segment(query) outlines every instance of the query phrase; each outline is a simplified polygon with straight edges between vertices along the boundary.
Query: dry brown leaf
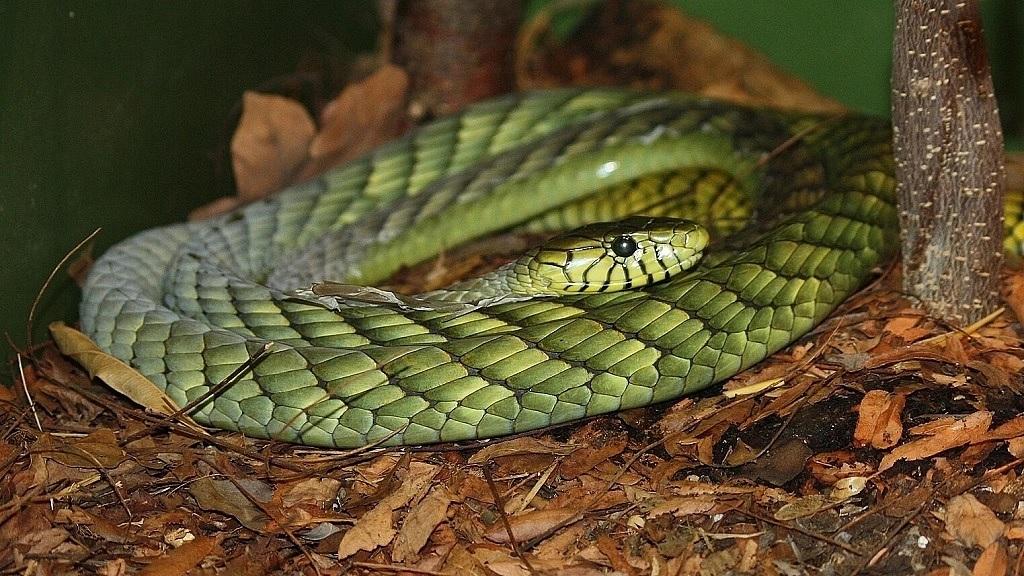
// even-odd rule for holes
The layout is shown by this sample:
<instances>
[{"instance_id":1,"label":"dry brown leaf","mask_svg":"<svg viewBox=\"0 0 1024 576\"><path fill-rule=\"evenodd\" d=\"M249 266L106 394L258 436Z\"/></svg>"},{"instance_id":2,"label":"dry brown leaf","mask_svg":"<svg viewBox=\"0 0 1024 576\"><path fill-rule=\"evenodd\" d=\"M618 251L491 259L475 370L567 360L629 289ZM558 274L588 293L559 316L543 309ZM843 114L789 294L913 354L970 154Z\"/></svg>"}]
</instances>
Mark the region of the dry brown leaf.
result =
<instances>
[{"instance_id":1,"label":"dry brown leaf","mask_svg":"<svg viewBox=\"0 0 1024 576\"><path fill-rule=\"evenodd\" d=\"M690 496L670 498L659 503L652 507L648 515L652 518L665 513L670 513L678 517L693 514L704 514L708 512L713 508L717 501L715 497L711 495L700 495L698 496Z\"/></svg>"},{"instance_id":2,"label":"dry brown leaf","mask_svg":"<svg viewBox=\"0 0 1024 576\"><path fill-rule=\"evenodd\" d=\"M533 511L511 517L509 521L514 537L519 543L543 534L549 529L576 516L577 512L569 509L559 508ZM487 539L499 543L505 543L509 542L508 534L503 523L499 521L483 536Z\"/></svg>"},{"instance_id":3,"label":"dry brown leaf","mask_svg":"<svg viewBox=\"0 0 1024 576\"><path fill-rule=\"evenodd\" d=\"M879 466L879 472L889 469L899 460L917 460L929 457L949 449L967 444L982 436L988 429L992 419L992 412L979 411L962 418L947 416L911 429L911 433L926 436L897 447L884 457Z\"/></svg>"},{"instance_id":4,"label":"dry brown leaf","mask_svg":"<svg viewBox=\"0 0 1024 576\"><path fill-rule=\"evenodd\" d=\"M247 91L243 96L242 114L231 141L232 164L239 197L245 201L260 199L296 181L297 176L306 162L309 147L314 137L316 129L314 122L303 105L292 99L277 95Z\"/></svg>"},{"instance_id":5,"label":"dry brown leaf","mask_svg":"<svg viewBox=\"0 0 1024 576\"><path fill-rule=\"evenodd\" d=\"M1019 437L1008 440L1007 450L1010 454L1016 458L1024 457L1024 437Z\"/></svg>"},{"instance_id":6,"label":"dry brown leaf","mask_svg":"<svg viewBox=\"0 0 1024 576\"><path fill-rule=\"evenodd\" d=\"M1004 281L1003 290L1004 299L1012 310L1019 322L1024 322L1024 272L1015 272L1008 275Z\"/></svg>"},{"instance_id":7,"label":"dry brown leaf","mask_svg":"<svg viewBox=\"0 0 1024 576\"><path fill-rule=\"evenodd\" d=\"M484 565L462 546L457 545L452 548L441 570L442 573L464 576L491 576L491 573Z\"/></svg>"},{"instance_id":8,"label":"dry brown leaf","mask_svg":"<svg viewBox=\"0 0 1024 576\"><path fill-rule=\"evenodd\" d=\"M978 438L975 442L981 442L993 440L1004 440L1020 436L1024 436L1024 415L1020 415L1003 423L989 431L984 435Z\"/></svg>"},{"instance_id":9,"label":"dry brown leaf","mask_svg":"<svg viewBox=\"0 0 1024 576\"><path fill-rule=\"evenodd\" d=\"M139 572L139 576L183 576L213 552L218 545L218 538L200 536L171 551L165 555L152 560L144 569Z\"/></svg>"},{"instance_id":10,"label":"dry brown leaf","mask_svg":"<svg viewBox=\"0 0 1024 576\"><path fill-rule=\"evenodd\" d=\"M61 322L54 322L48 326L54 340L60 350L86 369L91 377L98 378L115 390L139 405L156 412L168 415L174 413L178 408L170 397L149 380L122 361L104 352L87 336ZM187 415L179 415L181 421L199 429Z\"/></svg>"},{"instance_id":11,"label":"dry brown leaf","mask_svg":"<svg viewBox=\"0 0 1024 576\"><path fill-rule=\"evenodd\" d=\"M495 458L527 454L564 455L573 452L573 447L552 441L528 436L524 436L488 445L471 456L468 461L471 464L482 464Z\"/></svg>"},{"instance_id":12,"label":"dry brown leaf","mask_svg":"<svg viewBox=\"0 0 1024 576\"><path fill-rule=\"evenodd\" d=\"M854 434L854 440L857 445L864 446L869 445L878 449L887 449L897 445L902 436L903 428L901 419L906 397L902 394L892 394L883 390L871 390L865 394L859 406L859 415Z\"/></svg>"},{"instance_id":13,"label":"dry brown leaf","mask_svg":"<svg viewBox=\"0 0 1024 576\"><path fill-rule=\"evenodd\" d=\"M72 508L61 508L56 511L55 522L88 526L90 532L108 541L121 544L131 542L131 535L128 530L107 519L102 516L93 514L76 506Z\"/></svg>"},{"instance_id":14,"label":"dry brown leaf","mask_svg":"<svg viewBox=\"0 0 1024 576\"><path fill-rule=\"evenodd\" d=\"M448 508L452 500L451 496L445 488L441 487L432 491L418 503L410 509L395 540L392 555L392 559L397 562L403 562L407 559L415 556L423 547L436 527L446 518Z\"/></svg>"},{"instance_id":15,"label":"dry brown leaf","mask_svg":"<svg viewBox=\"0 0 1024 576\"><path fill-rule=\"evenodd\" d=\"M997 541L987 546L978 559L972 571L972 576L1006 576L1008 568L1008 558L1005 546L1000 542Z\"/></svg>"},{"instance_id":16,"label":"dry brown leaf","mask_svg":"<svg viewBox=\"0 0 1024 576\"><path fill-rule=\"evenodd\" d=\"M997 517L993 511L970 494L962 494L950 498L946 505L943 517L946 530L961 542L969 546L975 546L986 548L995 542L1003 533L1006 525Z\"/></svg>"},{"instance_id":17,"label":"dry brown leaf","mask_svg":"<svg viewBox=\"0 0 1024 576\"><path fill-rule=\"evenodd\" d=\"M393 512L407 504L430 484L439 467L421 462L412 462L401 486L382 500L373 508L362 516L343 536L338 547L339 558L344 559L361 550L371 551L380 546L388 545L398 533L393 524Z\"/></svg>"},{"instance_id":18,"label":"dry brown leaf","mask_svg":"<svg viewBox=\"0 0 1024 576\"><path fill-rule=\"evenodd\" d=\"M906 315L901 315L890 319L881 330L885 333L898 338L905 343L911 343L927 335L931 332L931 328L919 326L922 316Z\"/></svg>"},{"instance_id":19,"label":"dry brown leaf","mask_svg":"<svg viewBox=\"0 0 1024 576\"><path fill-rule=\"evenodd\" d=\"M84 437L67 441L45 434L33 447L33 451L42 453L46 457L71 467L92 469L99 468L114 468L124 460L125 454L119 445L114 433L110 429L101 428Z\"/></svg>"},{"instance_id":20,"label":"dry brown leaf","mask_svg":"<svg viewBox=\"0 0 1024 576\"><path fill-rule=\"evenodd\" d=\"M305 503L314 504L322 506L336 498L341 486L341 481L331 478L306 478L285 489L281 496L281 503L283 507L290 508Z\"/></svg>"},{"instance_id":21,"label":"dry brown leaf","mask_svg":"<svg viewBox=\"0 0 1024 576\"><path fill-rule=\"evenodd\" d=\"M189 491L202 509L218 511L236 518L244 526L259 533L265 530L270 520L267 516L249 497L250 495L261 504L268 504L272 497L272 490L270 486L258 480L242 478L233 481L208 477L203 477L190 484ZM239 489L236 482L244 488L248 496Z\"/></svg>"},{"instance_id":22,"label":"dry brown leaf","mask_svg":"<svg viewBox=\"0 0 1024 576\"><path fill-rule=\"evenodd\" d=\"M393 65L385 65L362 81L348 86L325 107L321 115L322 128L309 145L310 160L300 173L299 179L304 179L320 173L329 168L359 156L400 135L406 127L405 104L410 80L405 70Z\"/></svg>"},{"instance_id":23,"label":"dry brown leaf","mask_svg":"<svg viewBox=\"0 0 1024 576\"><path fill-rule=\"evenodd\" d=\"M573 451L558 466L558 474L564 478L575 478L593 468L599 464L623 452L627 445L628 438L624 433L599 443L596 447L582 447Z\"/></svg>"},{"instance_id":24,"label":"dry brown leaf","mask_svg":"<svg viewBox=\"0 0 1024 576\"><path fill-rule=\"evenodd\" d=\"M775 519L783 522L805 517L812 515L827 507L831 506L835 503L823 494L811 494L807 496L802 497L779 508L774 515Z\"/></svg>"}]
</instances>

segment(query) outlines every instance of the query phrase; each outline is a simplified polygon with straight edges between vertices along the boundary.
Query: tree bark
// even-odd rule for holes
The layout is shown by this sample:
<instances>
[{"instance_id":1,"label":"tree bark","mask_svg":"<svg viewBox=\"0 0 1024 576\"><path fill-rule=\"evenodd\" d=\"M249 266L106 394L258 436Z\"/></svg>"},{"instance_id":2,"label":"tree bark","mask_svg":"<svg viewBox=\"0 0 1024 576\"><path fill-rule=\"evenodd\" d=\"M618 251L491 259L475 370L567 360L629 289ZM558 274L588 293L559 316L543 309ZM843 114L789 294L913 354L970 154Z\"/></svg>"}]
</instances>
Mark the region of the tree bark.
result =
<instances>
[{"instance_id":1,"label":"tree bark","mask_svg":"<svg viewBox=\"0 0 1024 576\"><path fill-rule=\"evenodd\" d=\"M978 0L896 0L896 24L893 55L892 102L896 172L902 234L904 289L919 298L931 315L961 325L976 321L995 308L999 301L998 273L1002 265L1003 191L1005 176L1002 135L981 24Z\"/></svg>"},{"instance_id":2,"label":"tree bark","mask_svg":"<svg viewBox=\"0 0 1024 576\"><path fill-rule=\"evenodd\" d=\"M522 13L521 0L398 0L393 9L392 53L394 61L409 72L411 80L411 110L420 117L443 116L454 112L475 101L510 91L513 86L513 48Z\"/></svg>"}]
</instances>

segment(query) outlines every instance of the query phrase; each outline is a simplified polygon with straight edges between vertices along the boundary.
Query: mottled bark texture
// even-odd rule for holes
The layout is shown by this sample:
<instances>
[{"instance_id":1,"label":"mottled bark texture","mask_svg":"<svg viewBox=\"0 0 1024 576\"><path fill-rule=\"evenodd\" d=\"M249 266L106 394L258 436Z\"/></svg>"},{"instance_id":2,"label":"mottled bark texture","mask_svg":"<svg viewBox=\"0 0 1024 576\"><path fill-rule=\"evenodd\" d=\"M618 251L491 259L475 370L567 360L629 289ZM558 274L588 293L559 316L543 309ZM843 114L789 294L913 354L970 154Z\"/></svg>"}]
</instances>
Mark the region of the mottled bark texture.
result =
<instances>
[{"instance_id":1,"label":"mottled bark texture","mask_svg":"<svg viewBox=\"0 0 1024 576\"><path fill-rule=\"evenodd\" d=\"M983 35L977 0L895 0L897 9L892 78L892 104L895 155L902 233L904 289L919 298L931 315L962 325L979 319L999 305L998 272L1002 264L1002 210L1004 178L1003 141Z\"/></svg>"},{"instance_id":2,"label":"mottled bark texture","mask_svg":"<svg viewBox=\"0 0 1024 576\"><path fill-rule=\"evenodd\" d=\"M522 13L522 3L518 0L399 0L395 5L391 48L394 62L407 70L411 78L411 106L414 114L423 117L443 116L454 112L475 101L511 91L513 84L513 55L516 36Z\"/></svg>"}]
</instances>

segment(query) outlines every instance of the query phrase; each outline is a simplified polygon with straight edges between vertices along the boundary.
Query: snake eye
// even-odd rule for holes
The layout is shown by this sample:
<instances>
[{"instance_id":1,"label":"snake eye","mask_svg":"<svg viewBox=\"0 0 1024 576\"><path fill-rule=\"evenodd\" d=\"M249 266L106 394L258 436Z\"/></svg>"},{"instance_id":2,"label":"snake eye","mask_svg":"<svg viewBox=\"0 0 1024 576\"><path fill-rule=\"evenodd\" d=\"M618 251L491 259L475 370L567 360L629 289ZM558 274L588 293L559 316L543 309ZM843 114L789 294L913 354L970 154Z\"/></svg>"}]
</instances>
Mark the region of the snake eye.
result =
<instances>
[{"instance_id":1,"label":"snake eye","mask_svg":"<svg viewBox=\"0 0 1024 576\"><path fill-rule=\"evenodd\" d=\"M637 250L637 243L632 237L625 235L621 235L614 239L611 244L611 249L617 256L624 257L630 256Z\"/></svg>"}]
</instances>

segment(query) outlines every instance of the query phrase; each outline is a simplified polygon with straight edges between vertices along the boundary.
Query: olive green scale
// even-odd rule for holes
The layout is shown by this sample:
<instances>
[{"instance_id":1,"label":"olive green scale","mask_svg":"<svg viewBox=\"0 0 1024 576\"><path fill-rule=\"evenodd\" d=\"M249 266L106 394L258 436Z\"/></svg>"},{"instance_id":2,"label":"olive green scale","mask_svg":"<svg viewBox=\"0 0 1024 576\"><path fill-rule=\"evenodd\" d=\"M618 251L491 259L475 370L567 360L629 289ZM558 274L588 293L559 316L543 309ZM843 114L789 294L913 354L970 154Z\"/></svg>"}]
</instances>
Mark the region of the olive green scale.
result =
<instances>
[{"instance_id":1,"label":"olive green scale","mask_svg":"<svg viewBox=\"0 0 1024 576\"><path fill-rule=\"evenodd\" d=\"M619 90L588 89L537 92L481 103L452 118L439 120L354 162L222 218L149 230L112 248L96 262L88 278L81 310L83 328L102 348L131 364L182 406L206 393L270 341L270 352L237 382L200 406L192 415L201 423L258 437L323 447L352 448L379 441L392 446L500 436L677 398L724 380L801 337L869 278L873 269L893 253L896 225L889 129L883 120L852 116L836 121L746 108L679 95L651 95ZM482 235L510 229L556 230L635 213L695 219L719 234L735 232L753 221L756 229L719 244L696 269L643 288L522 300L457 313L360 304L332 309L295 299L290 291L320 281L378 283L400 268Z\"/></svg>"}]
</instances>

